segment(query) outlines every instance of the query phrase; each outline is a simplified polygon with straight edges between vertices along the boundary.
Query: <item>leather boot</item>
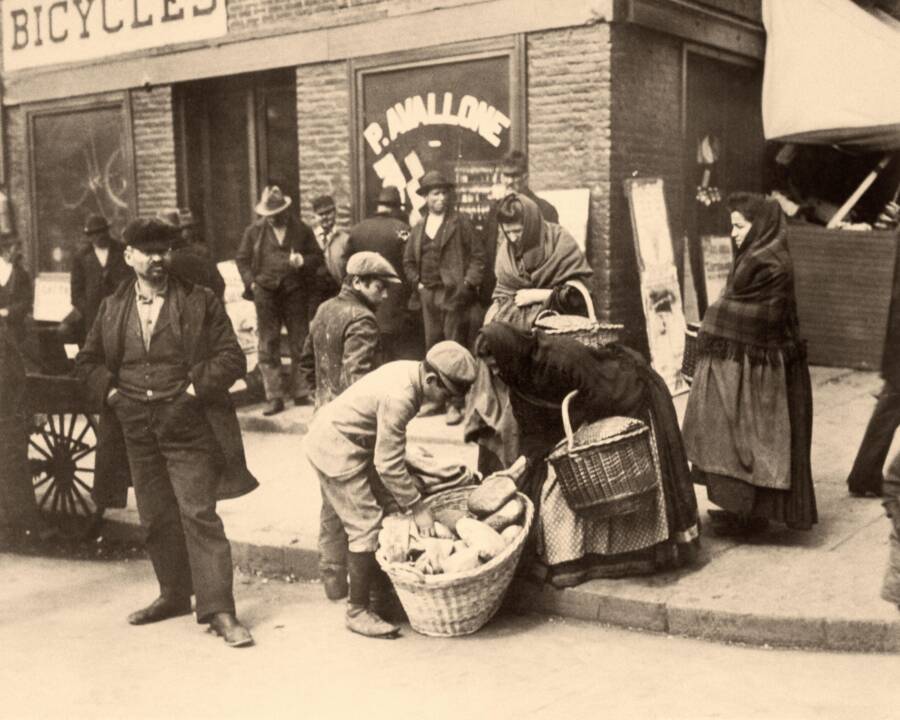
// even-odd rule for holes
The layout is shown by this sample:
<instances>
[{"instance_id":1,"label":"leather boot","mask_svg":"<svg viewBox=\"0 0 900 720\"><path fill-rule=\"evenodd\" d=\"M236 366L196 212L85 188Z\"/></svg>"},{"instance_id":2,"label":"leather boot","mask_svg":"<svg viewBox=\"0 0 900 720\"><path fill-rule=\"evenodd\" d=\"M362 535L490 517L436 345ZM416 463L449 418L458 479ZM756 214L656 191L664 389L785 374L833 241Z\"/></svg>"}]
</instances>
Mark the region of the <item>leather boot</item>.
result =
<instances>
[{"instance_id":1,"label":"leather boot","mask_svg":"<svg viewBox=\"0 0 900 720\"><path fill-rule=\"evenodd\" d=\"M362 553L350 552L348 556L348 568L350 580L349 587L349 603L346 616L346 626L351 631L365 636L378 638L395 637L399 631L399 627L385 621L369 609L370 595L377 568L377 564L373 552Z\"/></svg>"},{"instance_id":2,"label":"leather boot","mask_svg":"<svg viewBox=\"0 0 900 720\"><path fill-rule=\"evenodd\" d=\"M376 566L370 593L370 600L369 607L376 615L392 623L405 622L408 618L396 592L388 577L380 568Z\"/></svg>"},{"instance_id":3,"label":"leather boot","mask_svg":"<svg viewBox=\"0 0 900 720\"><path fill-rule=\"evenodd\" d=\"M265 416L271 416L281 412L285 409L284 400L280 398L276 398L270 401L269 401L262 413Z\"/></svg>"},{"instance_id":4,"label":"leather boot","mask_svg":"<svg viewBox=\"0 0 900 720\"><path fill-rule=\"evenodd\" d=\"M182 598L161 595L148 606L130 614L128 618L129 624L136 625L150 624L171 618L191 614L191 602L190 597Z\"/></svg>"},{"instance_id":5,"label":"leather boot","mask_svg":"<svg viewBox=\"0 0 900 720\"><path fill-rule=\"evenodd\" d=\"M326 598L333 601L344 599L348 596L349 587L347 577L347 567L328 567L326 568L320 568L320 573Z\"/></svg>"},{"instance_id":6,"label":"leather boot","mask_svg":"<svg viewBox=\"0 0 900 720\"><path fill-rule=\"evenodd\" d=\"M226 644L230 647L247 647L254 644L252 636L248 630L239 622L233 613L227 612L220 612L214 614L209 622L209 630L223 638Z\"/></svg>"}]
</instances>

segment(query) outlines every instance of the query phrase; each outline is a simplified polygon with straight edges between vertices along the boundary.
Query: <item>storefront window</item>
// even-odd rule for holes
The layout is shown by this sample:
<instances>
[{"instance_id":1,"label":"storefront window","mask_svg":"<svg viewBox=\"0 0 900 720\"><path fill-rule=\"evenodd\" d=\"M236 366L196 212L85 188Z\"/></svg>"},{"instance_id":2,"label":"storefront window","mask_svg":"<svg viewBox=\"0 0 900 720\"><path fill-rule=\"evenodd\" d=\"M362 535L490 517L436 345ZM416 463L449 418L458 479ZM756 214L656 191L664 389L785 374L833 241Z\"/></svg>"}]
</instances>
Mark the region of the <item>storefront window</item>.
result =
<instances>
[{"instance_id":1,"label":"storefront window","mask_svg":"<svg viewBox=\"0 0 900 720\"><path fill-rule=\"evenodd\" d=\"M515 143L518 104L511 86L516 73L512 52L500 56L467 58L366 70L357 75L357 96L360 107L358 139L362 204L366 216L374 212L376 195L383 186L396 186L404 193L413 224L417 219L424 201L416 192L420 178L429 170L439 170L457 183L456 206L479 225L488 209L488 192L498 178L496 168L500 159Z\"/></svg>"},{"instance_id":2,"label":"storefront window","mask_svg":"<svg viewBox=\"0 0 900 720\"><path fill-rule=\"evenodd\" d=\"M114 238L119 236L129 216L133 192L124 117L121 104L83 109L33 114L31 127L36 237L36 264L39 272L64 272L70 270L70 258L83 240L83 223L90 214L102 214L110 222Z\"/></svg>"}]
</instances>

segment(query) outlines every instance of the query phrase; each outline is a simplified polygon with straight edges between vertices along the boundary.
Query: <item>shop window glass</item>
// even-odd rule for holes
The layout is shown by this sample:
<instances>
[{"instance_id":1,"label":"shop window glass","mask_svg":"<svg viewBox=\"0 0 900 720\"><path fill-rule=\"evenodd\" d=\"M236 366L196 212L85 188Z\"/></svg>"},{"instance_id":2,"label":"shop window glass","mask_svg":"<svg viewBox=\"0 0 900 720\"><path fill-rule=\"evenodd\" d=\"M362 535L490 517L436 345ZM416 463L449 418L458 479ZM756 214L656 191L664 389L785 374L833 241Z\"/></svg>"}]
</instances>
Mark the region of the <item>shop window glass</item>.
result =
<instances>
[{"instance_id":1,"label":"shop window glass","mask_svg":"<svg viewBox=\"0 0 900 720\"><path fill-rule=\"evenodd\" d=\"M457 183L456 206L479 226L488 210L488 195L491 187L498 179L496 168L499 161L510 148L511 126L510 56L501 56L365 72L361 76L362 123L361 154L364 165L363 179L366 216L373 213L378 192L384 186L398 186L406 195L412 212L411 223L418 219L423 200L416 193L419 180L427 170L438 169Z\"/></svg>"},{"instance_id":2,"label":"shop window glass","mask_svg":"<svg viewBox=\"0 0 900 720\"><path fill-rule=\"evenodd\" d=\"M35 115L32 119L34 198L36 229L36 264L39 272L65 272L69 270L71 256L83 241L83 224L88 215L96 213L104 215L111 224L114 237L118 237L128 220L133 194L129 156L122 109L119 105Z\"/></svg>"}]
</instances>

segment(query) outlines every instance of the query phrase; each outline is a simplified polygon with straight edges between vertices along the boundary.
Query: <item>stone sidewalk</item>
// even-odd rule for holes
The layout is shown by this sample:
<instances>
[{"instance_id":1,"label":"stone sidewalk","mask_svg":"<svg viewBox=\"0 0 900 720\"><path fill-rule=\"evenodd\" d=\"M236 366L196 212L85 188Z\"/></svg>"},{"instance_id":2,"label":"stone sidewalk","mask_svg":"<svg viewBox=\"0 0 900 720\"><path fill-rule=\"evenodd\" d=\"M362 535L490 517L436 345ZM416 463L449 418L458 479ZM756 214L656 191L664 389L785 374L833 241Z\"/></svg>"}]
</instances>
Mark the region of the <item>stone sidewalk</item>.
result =
<instances>
[{"instance_id":1,"label":"stone sidewalk","mask_svg":"<svg viewBox=\"0 0 900 720\"><path fill-rule=\"evenodd\" d=\"M815 415L812 459L820 521L811 533L792 532L777 526L745 543L705 533L700 565L689 570L640 578L591 581L565 591L518 580L511 591L511 604L521 611L562 615L601 623L715 640L835 650L882 652L900 652L900 611L878 597L886 559L889 525L878 500L849 498L844 482L881 383L876 374L830 368L813 368ZM316 540L319 500L318 489L300 447L311 409L292 408L274 418L263 418L258 405L240 411L250 466L260 479L261 489L244 498L220 504L220 511L233 544L236 563L247 569L306 578L316 577ZM418 418L410 428L410 439L442 458L473 465L476 449L462 443L460 428L447 428L440 417ZM126 510L108 513L107 535L136 533L137 516L132 503ZM703 488L697 488L702 514L710 507ZM687 396L676 397L676 406L681 414Z\"/></svg>"}]
</instances>

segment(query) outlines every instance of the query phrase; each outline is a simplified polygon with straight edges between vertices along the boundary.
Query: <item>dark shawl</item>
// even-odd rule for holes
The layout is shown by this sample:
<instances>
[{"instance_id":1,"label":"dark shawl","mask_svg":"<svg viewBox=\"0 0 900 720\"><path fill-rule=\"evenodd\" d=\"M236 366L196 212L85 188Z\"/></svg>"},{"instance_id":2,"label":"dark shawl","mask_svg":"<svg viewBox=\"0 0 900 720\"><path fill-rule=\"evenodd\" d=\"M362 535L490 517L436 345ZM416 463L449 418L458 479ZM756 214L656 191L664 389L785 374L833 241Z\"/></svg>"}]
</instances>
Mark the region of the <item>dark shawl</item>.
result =
<instances>
[{"instance_id":1,"label":"dark shawl","mask_svg":"<svg viewBox=\"0 0 900 720\"><path fill-rule=\"evenodd\" d=\"M779 364L783 355L787 359L795 357L801 352L793 282L793 269L787 241L786 220L777 202L762 197L760 207L745 241L738 250L723 293L706 311L698 339L698 353L739 360L746 356L754 364Z\"/></svg>"},{"instance_id":2,"label":"dark shawl","mask_svg":"<svg viewBox=\"0 0 900 720\"><path fill-rule=\"evenodd\" d=\"M512 409L520 428L523 452L531 461L542 460L564 435L561 417L561 402L568 393L577 388L579 394L573 403L573 427L612 415L636 417L653 422L661 465L670 535L687 531L697 523L697 506L675 410L664 381L634 352L616 344L595 350L570 339L523 331L507 323L495 322L481 329L478 342L496 359L500 376L509 387ZM541 490L537 488L528 488L535 497Z\"/></svg>"}]
</instances>

